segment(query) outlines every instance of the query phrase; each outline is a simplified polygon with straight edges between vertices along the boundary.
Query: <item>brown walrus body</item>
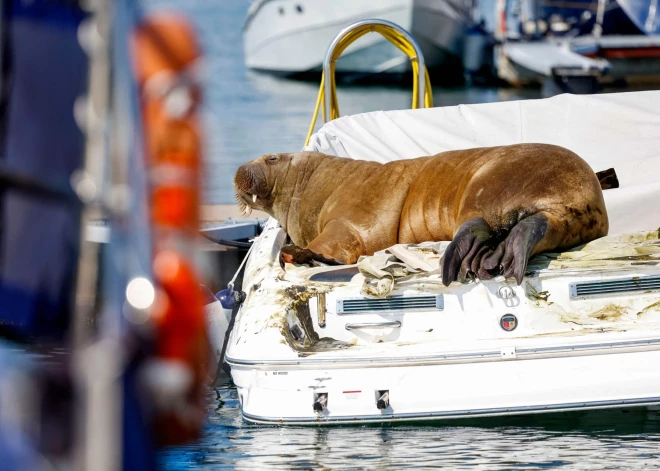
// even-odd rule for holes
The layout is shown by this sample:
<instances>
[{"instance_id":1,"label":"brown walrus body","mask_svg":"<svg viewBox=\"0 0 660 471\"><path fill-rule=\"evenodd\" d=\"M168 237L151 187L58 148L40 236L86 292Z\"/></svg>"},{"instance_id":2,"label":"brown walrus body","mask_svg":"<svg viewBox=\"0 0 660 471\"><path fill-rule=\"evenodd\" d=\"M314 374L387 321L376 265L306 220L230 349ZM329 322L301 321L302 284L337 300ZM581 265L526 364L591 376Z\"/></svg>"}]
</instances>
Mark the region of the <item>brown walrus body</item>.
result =
<instances>
[{"instance_id":1,"label":"brown walrus body","mask_svg":"<svg viewBox=\"0 0 660 471\"><path fill-rule=\"evenodd\" d=\"M325 261L332 259L345 263L354 263L360 255L368 255L398 243L419 243L425 241L452 240L443 258L443 283L448 284L457 278L462 281L470 272L484 279L500 274L515 277L520 284L529 256L540 252L570 248L608 234L608 221L600 184L590 166L571 151L557 146L538 144L518 145L445 152L434 156L390 162L386 164L342 158L309 152L267 155L241 166L235 176L235 190L241 204L266 211L277 219L296 245L307 248L300 253Z\"/></svg>"}]
</instances>

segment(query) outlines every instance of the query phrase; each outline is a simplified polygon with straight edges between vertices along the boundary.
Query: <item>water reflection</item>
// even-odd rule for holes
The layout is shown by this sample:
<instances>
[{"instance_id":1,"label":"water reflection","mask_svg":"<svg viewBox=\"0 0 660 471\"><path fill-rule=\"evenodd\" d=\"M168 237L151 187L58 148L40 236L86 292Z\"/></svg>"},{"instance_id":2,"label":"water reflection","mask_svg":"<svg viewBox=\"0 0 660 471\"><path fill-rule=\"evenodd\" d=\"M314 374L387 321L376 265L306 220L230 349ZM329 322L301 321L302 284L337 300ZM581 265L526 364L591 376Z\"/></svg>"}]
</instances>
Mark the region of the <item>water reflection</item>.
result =
<instances>
[{"instance_id":1,"label":"water reflection","mask_svg":"<svg viewBox=\"0 0 660 471\"><path fill-rule=\"evenodd\" d=\"M235 390L227 389L220 392L224 405L214 410L202 441L197 445L169 450L162 455L162 465L164 469L359 469L420 468L446 467L452 469L496 470L509 469L545 469L567 466L571 469L657 469L660 465L660 413L639 409L554 414L542 416L526 416L430 423L426 422L390 425L315 427L290 427L256 426L245 423L241 418ZM212 408L218 404L214 399Z\"/></svg>"}]
</instances>

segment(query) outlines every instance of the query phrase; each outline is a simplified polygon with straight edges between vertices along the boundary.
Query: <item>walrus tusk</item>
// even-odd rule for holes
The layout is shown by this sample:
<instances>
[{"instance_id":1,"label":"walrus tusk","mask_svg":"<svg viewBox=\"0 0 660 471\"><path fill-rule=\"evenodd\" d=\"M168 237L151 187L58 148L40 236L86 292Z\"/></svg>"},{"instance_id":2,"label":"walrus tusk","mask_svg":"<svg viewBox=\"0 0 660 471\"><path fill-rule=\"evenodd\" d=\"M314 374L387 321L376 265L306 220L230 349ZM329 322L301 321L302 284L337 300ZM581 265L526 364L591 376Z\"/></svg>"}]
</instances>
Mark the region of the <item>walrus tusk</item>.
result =
<instances>
[{"instance_id":1,"label":"walrus tusk","mask_svg":"<svg viewBox=\"0 0 660 471\"><path fill-rule=\"evenodd\" d=\"M250 205L246 205L244 212L246 216L250 216L252 209Z\"/></svg>"},{"instance_id":2,"label":"walrus tusk","mask_svg":"<svg viewBox=\"0 0 660 471\"><path fill-rule=\"evenodd\" d=\"M256 203L257 199L257 195L255 194L254 193L252 197L253 203Z\"/></svg>"}]
</instances>

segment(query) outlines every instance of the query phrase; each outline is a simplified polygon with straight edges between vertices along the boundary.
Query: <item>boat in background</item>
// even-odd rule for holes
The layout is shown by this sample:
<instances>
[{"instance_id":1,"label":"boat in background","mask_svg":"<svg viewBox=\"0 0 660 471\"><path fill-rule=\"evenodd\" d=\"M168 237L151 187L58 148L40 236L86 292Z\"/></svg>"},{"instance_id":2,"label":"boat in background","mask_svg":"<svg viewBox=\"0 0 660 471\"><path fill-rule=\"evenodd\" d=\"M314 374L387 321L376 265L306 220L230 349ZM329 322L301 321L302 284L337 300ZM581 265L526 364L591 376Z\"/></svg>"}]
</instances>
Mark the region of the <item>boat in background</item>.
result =
<instances>
[{"instance_id":1,"label":"boat in background","mask_svg":"<svg viewBox=\"0 0 660 471\"><path fill-rule=\"evenodd\" d=\"M500 35L509 39L539 39L543 37L570 37L590 35L598 36L609 35L652 35L660 33L660 10L658 10L657 0L577 0L569 2L558 0L531 0L522 2L518 8L510 8L508 4L498 6L505 16L499 18L491 17L491 33ZM481 7L477 13L482 16L495 14L495 12L485 12ZM502 24L503 19L506 24Z\"/></svg>"},{"instance_id":2,"label":"boat in background","mask_svg":"<svg viewBox=\"0 0 660 471\"><path fill-rule=\"evenodd\" d=\"M563 92L578 93L594 93L604 83L632 81L646 83L656 83L660 78L660 13L657 0L580 0L570 3L552 0L541 0L524 2L517 8L513 8L503 0L497 2L488 29L497 42L493 56L495 75L511 84L518 85L537 82L543 83L545 96ZM490 12L479 11L479 15L486 15Z\"/></svg>"},{"instance_id":3,"label":"boat in background","mask_svg":"<svg viewBox=\"0 0 660 471\"><path fill-rule=\"evenodd\" d=\"M462 76L463 63L466 59L465 54L465 47L466 35L474 23L473 18L473 9L476 0L413 0L413 17L411 27L411 33L422 49L430 73L435 83L443 83L443 76L459 69Z\"/></svg>"},{"instance_id":4,"label":"boat in background","mask_svg":"<svg viewBox=\"0 0 660 471\"><path fill-rule=\"evenodd\" d=\"M572 35L576 33L582 35L586 34L605 35L648 35L660 33L660 12L657 0L580 0L572 2L567 2L556 0L541 0L538 7L538 18L547 24L547 31L556 36L566 34Z\"/></svg>"},{"instance_id":5,"label":"boat in background","mask_svg":"<svg viewBox=\"0 0 660 471\"><path fill-rule=\"evenodd\" d=\"M429 71L442 67L442 74L435 77L435 81L462 79L463 40L470 23L471 0L382 0L378 2L359 0L336 0L332 2L320 2L309 0L257 0L251 5L243 31L245 60L247 67L254 70L292 78L318 80L322 59L330 42L346 26L363 19L381 19L391 21L410 31L422 47ZM407 58L379 35L367 35L350 45L337 64L337 76L340 81L380 81L389 79L400 80L410 68Z\"/></svg>"}]
</instances>

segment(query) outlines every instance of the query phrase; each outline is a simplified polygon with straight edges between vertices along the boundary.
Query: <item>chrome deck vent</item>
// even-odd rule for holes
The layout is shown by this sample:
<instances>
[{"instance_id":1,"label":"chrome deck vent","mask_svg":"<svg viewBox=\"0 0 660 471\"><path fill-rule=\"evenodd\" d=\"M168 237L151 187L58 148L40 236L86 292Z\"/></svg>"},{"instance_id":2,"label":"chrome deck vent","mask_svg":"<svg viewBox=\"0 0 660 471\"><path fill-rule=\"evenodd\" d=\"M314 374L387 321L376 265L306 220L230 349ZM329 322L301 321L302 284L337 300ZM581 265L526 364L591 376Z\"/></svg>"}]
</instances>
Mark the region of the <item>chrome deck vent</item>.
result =
<instances>
[{"instance_id":1,"label":"chrome deck vent","mask_svg":"<svg viewBox=\"0 0 660 471\"><path fill-rule=\"evenodd\" d=\"M443 295L437 295L405 296L398 296L379 299L359 298L346 298L337 300L337 314L344 314L370 312L404 312L417 311L440 310L444 309Z\"/></svg>"},{"instance_id":2,"label":"chrome deck vent","mask_svg":"<svg viewBox=\"0 0 660 471\"><path fill-rule=\"evenodd\" d=\"M571 283L569 287L571 299L612 295L620 295L651 291L660 291L660 276L650 276L648 277L634 277L599 281Z\"/></svg>"}]
</instances>

